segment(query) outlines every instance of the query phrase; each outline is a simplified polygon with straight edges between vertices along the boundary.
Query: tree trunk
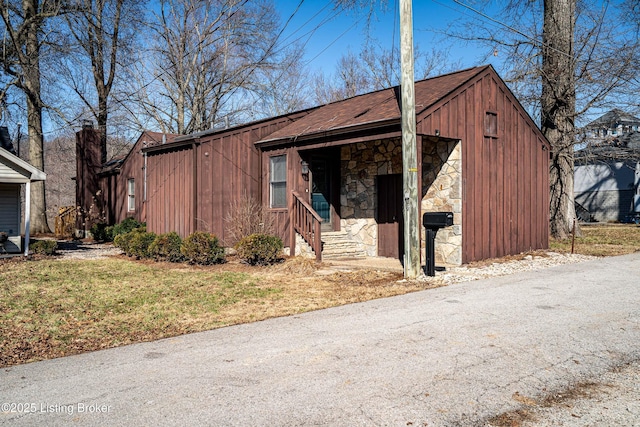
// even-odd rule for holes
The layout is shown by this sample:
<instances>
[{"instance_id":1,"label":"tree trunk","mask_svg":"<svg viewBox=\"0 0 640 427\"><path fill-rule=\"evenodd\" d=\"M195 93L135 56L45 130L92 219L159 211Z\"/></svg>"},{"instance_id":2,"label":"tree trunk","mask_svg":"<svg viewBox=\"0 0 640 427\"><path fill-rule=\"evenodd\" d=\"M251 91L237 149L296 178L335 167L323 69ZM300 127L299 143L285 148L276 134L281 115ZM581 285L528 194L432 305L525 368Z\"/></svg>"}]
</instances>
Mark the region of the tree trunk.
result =
<instances>
[{"instance_id":1,"label":"tree trunk","mask_svg":"<svg viewBox=\"0 0 640 427\"><path fill-rule=\"evenodd\" d=\"M29 145L29 160L32 165L40 170L44 170L42 114L42 109L40 77L40 53L38 35L39 27L42 23L37 19L38 5L38 0L23 0L23 6L27 28L25 51L27 64L23 69L24 86L27 104L27 114ZM35 234L51 232L47 222L46 211L45 184L43 180L42 182L34 182L31 186L31 206L30 225L31 233Z\"/></svg>"},{"instance_id":2,"label":"tree trunk","mask_svg":"<svg viewBox=\"0 0 640 427\"><path fill-rule=\"evenodd\" d=\"M553 237L562 239L570 235L575 218L574 191L573 179L574 171L574 159L575 129L574 124L576 100L575 83L574 40L576 0L544 0L544 12L542 62L542 83L541 106L542 131L550 142L552 147L552 157L550 163L550 232Z\"/></svg>"}]
</instances>

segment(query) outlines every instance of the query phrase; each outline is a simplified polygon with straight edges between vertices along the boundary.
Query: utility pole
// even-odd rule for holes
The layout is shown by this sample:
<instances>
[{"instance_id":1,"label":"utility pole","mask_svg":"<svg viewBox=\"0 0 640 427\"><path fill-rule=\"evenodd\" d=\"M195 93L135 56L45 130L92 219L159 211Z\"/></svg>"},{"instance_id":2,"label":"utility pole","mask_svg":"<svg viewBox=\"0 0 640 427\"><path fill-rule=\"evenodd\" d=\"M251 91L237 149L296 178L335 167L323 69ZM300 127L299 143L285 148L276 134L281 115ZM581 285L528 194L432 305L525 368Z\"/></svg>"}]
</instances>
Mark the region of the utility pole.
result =
<instances>
[{"instance_id":1,"label":"utility pole","mask_svg":"<svg viewBox=\"0 0 640 427\"><path fill-rule=\"evenodd\" d=\"M400 30L401 52L401 116L402 138L403 171L404 219L404 278L413 279L418 276L420 269L419 209L417 189L417 158L414 71L414 62L412 12L412 0L400 0Z\"/></svg>"}]
</instances>

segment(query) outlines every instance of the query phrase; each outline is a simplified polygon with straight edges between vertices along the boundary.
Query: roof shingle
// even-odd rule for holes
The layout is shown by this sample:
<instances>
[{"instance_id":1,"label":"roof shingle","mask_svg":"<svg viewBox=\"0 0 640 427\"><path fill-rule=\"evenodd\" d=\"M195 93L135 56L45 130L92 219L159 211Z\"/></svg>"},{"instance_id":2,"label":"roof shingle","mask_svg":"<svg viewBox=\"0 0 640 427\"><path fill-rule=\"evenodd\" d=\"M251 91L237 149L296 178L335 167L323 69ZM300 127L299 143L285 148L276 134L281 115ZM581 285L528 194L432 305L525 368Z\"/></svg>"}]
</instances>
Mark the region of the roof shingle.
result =
<instances>
[{"instance_id":1,"label":"roof shingle","mask_svg":"<svg viewBox=\"0 0 640 427\"><path fill-rule=\"evenodd\" d=\"M400 106L400 87L396 87L380 90L324 105L304 117L273 133L258 143L281 140L293 140L302 136L312 135L334 130L345 129L356 126L396 120L400 120L401 115ZM488 66L481 66L416 82L415 87L416 113L420 113L450 93L486 68Z\"/></svg>"}]
</instances>

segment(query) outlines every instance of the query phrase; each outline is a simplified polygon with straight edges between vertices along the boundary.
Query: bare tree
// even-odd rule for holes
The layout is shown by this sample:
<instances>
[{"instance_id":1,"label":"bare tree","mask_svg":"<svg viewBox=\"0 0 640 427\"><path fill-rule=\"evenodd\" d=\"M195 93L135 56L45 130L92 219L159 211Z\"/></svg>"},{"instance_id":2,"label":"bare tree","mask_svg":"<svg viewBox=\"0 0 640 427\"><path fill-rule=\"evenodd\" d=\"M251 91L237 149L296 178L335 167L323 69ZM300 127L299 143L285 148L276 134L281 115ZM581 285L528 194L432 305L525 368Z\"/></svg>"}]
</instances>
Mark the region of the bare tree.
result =
<instances>
[{"instance_id":1,"label":"bare tree","mask_svg":"<svg viewBox=\"0 0 640 427\"><path fill-rule=\"evenodd\" d=\"M5 2L0 11L5 36L3 40L2 71L5 77L4 82L19 89L25 95L29 144L29 162L39 170L44 170L44 160L43 127L42 122L44 105L42 97L41 82L41 52L43 45L47 40L46 34L50 19L60 15L66 6L59 0L23 0ZM46 233L50 232L46 216L45 182L36 182L31 187L31 229L33 233ZM6 94L6 88L1 93Z\"/></svg>"},{"instance_id":2,"label":"bare tree","mask_svg":"<svg viewBox=\"0 0 640 427\"><path fill-rule=\"evenodd\" d=\"M573 168L574 146L577 142L576 127L592 111L600 112L613 106L632 105L638 89L639 51L636 20L623 18L617 5L606 3L578 2L574 0L546 0L542 2L511 0L502 9L499 21L478 12L477 19L454 23L449 34L470 42L480 42L488 54L501 56L503 65L501 71L510 87L529 111L539 122L542 130L552 145L552 156L550 164L550 233L557 238L563 238L570 234L575 216L573 185ZM630 0L626 5L637 8L637 1Z\"/></svg>"},{"instance_id":3,"label":"bare tree","mask_svg":"<svg viewBox=\"0 0 640 427\"><path fill-rule=\"evenodd\" d=\"M389 49L385 48L374 40L370 40L362 48L361 52L357 55L351 52L346 52L339 60L334 74L327 77L322 72L316 75L313 82L315 103L322 104L339 100L376 90L392 87L398 85L400 81L400 53L395 46ZM460 63L448 60L448 51L434 48L426 54L417 46L414 51L415 59L415 74L417 81L422 79L456 69Z\"/></svg>"},{"instance_id":4,"label":"bare tree","mask_svg":"<svg viewBox=\"0 0 640 427\"><path fill-rule=\"evenodd\" d=\"M570 232L572 223L576 217L575 211L573 177L574 158L576 99L574 45L576 10L576 0L544 0L544 14L541 76L542 80L542 91L540 99L542 131L552 145L552 155L550 163L550 185L551 195L550 199L551 235L564 239Z\"/></svg>"},{"instance_id":5,"label":"bare tree","mask_svg":"<svg viewBox=\"0 0 640 427\"><path fill-rule=\"evenodd\" d=\"M278 71L290 68L290 61L285 57L288 52L299 56L297 52L278 49L279 21L271 0L223 0L211 2L192 0L162 0L155 22L151 24L152 37L150 55L142 64L149 65L145 73L150 79L141 83L135 91L138 96L136 108L145 116L161 126L167 131L180 134L201 131L224 121L235 122L247 117L247 104L240 99L259 86L255 83L267 75L278 76Z\"/></svg>"},{"instance_id":6,"label":"bare tree","mask_svg":"<svg viewBox=\"0 0 640 427\"><path fill-rule=\"evenodd\" d=\"M251 79L249 90L245 99L251 104L246 106L247 116L249 122L260 118L277 116L292 112L301 110L310 106L310 94L308 82L308 70L302 64L302 49L294 46L291 50L284 52L282 61L277 67L263 67L255 72L255 78Z\"/></svg>"},{"instance_id":7,"label":"bare tree","mask_svg":"<svg viewBox=\"0 0 640 427\"><path fill-rule=\"evenodd\" d=\"M123 78L126 69L135 59L134 51L136 34L135 30L139 23L145 1L131 0L81 0L81 11L66 15L69 33L73 43L66 61L60 69L60 73L66 77L66 81L97 123L101 138L102 162L107 161L107 129L111 107L110 99L115 83Z\"/></svg>"}]
</instances>

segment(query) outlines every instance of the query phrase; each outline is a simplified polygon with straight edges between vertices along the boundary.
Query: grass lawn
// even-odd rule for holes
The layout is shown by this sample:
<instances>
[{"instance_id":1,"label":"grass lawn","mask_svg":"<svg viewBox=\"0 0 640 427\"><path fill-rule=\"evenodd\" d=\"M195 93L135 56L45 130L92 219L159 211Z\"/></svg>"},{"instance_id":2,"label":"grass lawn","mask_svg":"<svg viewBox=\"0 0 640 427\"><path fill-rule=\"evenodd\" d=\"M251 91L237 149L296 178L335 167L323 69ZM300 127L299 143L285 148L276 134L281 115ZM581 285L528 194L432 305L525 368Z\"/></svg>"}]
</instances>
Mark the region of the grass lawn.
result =
<instances>
[{"instance_id":1,"label":"grass lawn","mask_svg":"<svg viewBox=\"0 0 640 427\"><path fill-rule=\"evenodd\" d=\"M575 239L574 252L580 254L598 256L612 256L625 254L635 252L640 250L640 226L633 224L583 224L581 227L582 236ZM559 252L571 253L572 239L568 239L560 241L551 239L550 242L550 249Z\"/></svg>"},{"instance_id":2,"label":"grass lawn","mask_svg":"<svg viewBox=\"0 0 640 427\"><path fill-rule=\"evenodd\" d=\"M123 256L99 260L80 260L47 258L36 260L0 260L0 367L57 357L194 332L406 293L441 286L441 282L398 282L402 274L370 271L339 272L327 275L315 274L318 267L312 260L293 258L272 267L249 267L233 261L219 266L197 267L187 265L134 261ZM633 225L591 225L582 227L583 235L575 240L575 253L600 256L619 255L640 250L640 227ZM568 240L551 242L551 251L570 252L572 242Z\"/></svg>"},{"instance_id":3,"label":"grass lawn","mask_svg":"<svg viewBox=\"0 0 640 427\"><path fill-rule=\"evenodd\" d=\"M427 283L396 283L402 276L396 273L357 272L320 275L313 274L317 267L314 262L298 258L272 267L250 267L231 262L220 266L196 267L186 265L133 261L123 256L97 260L44 259L33 261L15 260L2 262L0 269L0 367L156 339L215 328L410 292L434 286Z\"/></svg>"}]
</instances>

